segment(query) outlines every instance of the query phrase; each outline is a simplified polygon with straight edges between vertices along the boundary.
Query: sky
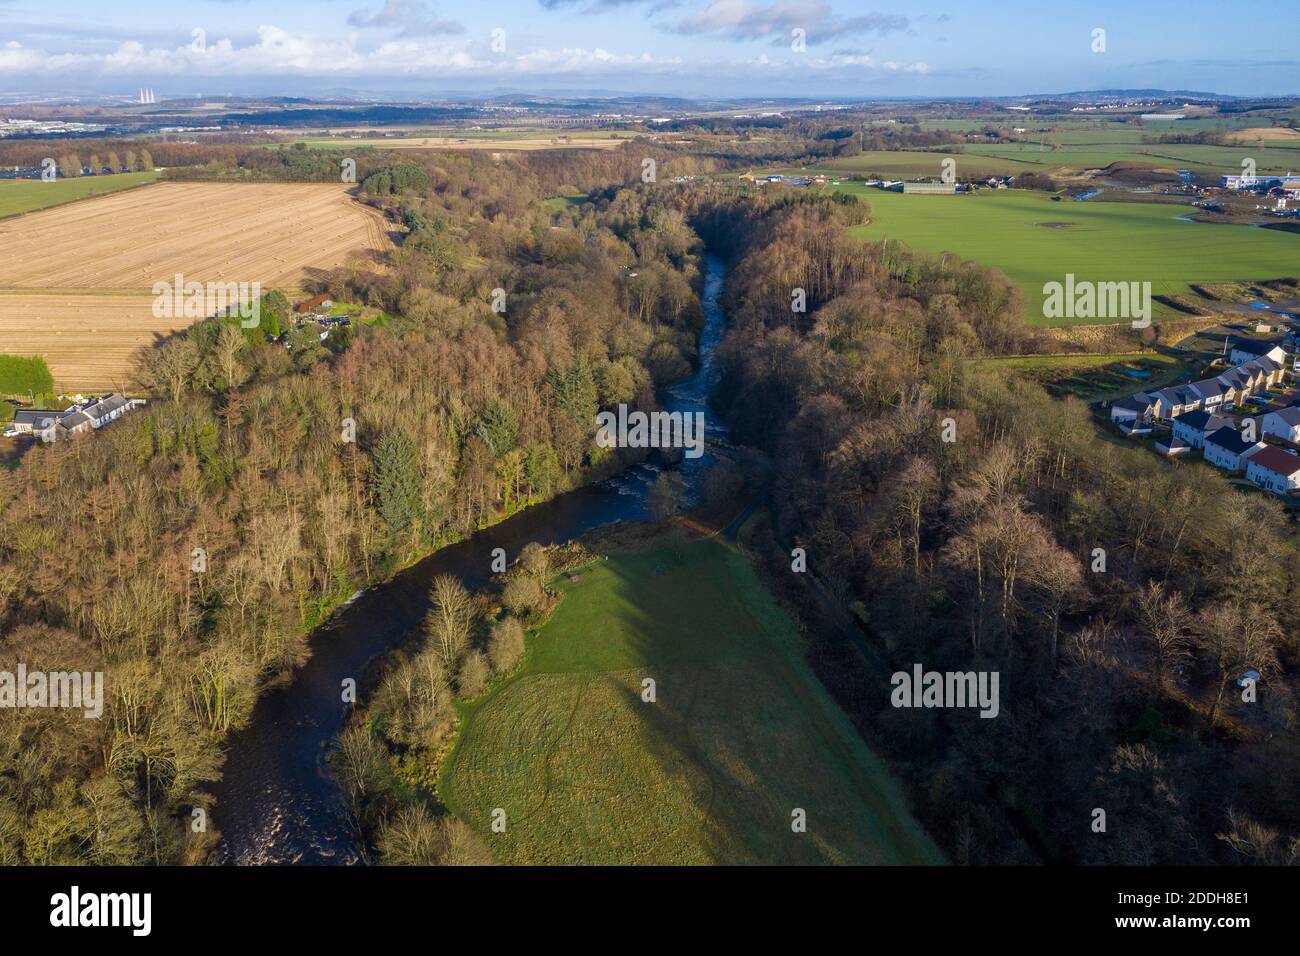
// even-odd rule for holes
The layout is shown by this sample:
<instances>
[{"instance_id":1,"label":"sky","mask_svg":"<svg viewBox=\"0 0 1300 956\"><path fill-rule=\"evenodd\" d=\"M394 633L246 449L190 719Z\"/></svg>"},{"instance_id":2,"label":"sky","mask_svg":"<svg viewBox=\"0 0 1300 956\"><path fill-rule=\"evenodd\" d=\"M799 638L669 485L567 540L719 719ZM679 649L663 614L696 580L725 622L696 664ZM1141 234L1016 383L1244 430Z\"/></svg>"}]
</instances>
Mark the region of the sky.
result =
<instances>
[{"instance_id":1,"label":"sky","mask_svg":"<svg viewBox=\"0 0 1300 956\"><path fill-rule=\"evenodd\" d=\"M260 0L115 0L0 0L0 93L53 97L72 94L134 94L141 85L152 88L159 101L172 96L394 94L414 98L489 91L631 93L692 97L792 97L852 99L916 96L1002 96L1107 89L1182 89L1252 96L1300 93L1300 48L1293 7L1271 2L1253 3L1246 18L1225 3L1097 0L1063 6L1050 0L992 2L836 0Z\"/></svg>"}]
</instances>

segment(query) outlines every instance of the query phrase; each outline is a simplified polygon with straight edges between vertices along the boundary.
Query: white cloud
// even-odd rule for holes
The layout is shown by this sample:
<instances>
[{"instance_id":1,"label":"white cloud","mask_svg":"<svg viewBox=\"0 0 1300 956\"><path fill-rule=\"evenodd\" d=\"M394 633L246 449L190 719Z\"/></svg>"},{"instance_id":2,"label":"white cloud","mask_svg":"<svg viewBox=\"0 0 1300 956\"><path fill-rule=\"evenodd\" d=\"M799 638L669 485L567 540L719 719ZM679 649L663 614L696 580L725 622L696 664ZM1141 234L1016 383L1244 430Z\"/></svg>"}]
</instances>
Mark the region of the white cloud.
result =
<instances>
[{"instance_id":1,"label":"white cloud","mask_svg":"<svg viewBox=\"0 0 1300 956\"><path fill-rule=\"evenodd\" d=\"M683 35L723 37L741 41L768 39L777 45L789 42L792 29L805 29L808 43L813 44L849 35L872 34L883 36L889 33L906 30L910 24L908 18L901 15L870 13L844 18L837 16L825 0L777 0L767 4L746 0L715 0L695 14L683 17L666 26L667 31Z\"/></svg>"},{"instance_id":2,"label":"white cloud","mask_svg":"<svg viewBox=\"0 0 1300 956\"><path fill-rule=\"evenodd\" d=\"M12 41L0 46L0 76L151 77L157 82L165 78L301 77L341 78L428 77L432 79L471 78L503 79L556 76L623 78L660 75L734 78L794 75L808 68L824 75L837 70L852 78L865 71L927 73L927 65L876 61L866 54L841 52L820 57L809 55L797 59L760 57L684 59L680 56L656 57L645 51L625 53L602 47L541 47L520 52L492 53L485 42L444 37L396 36L373 45L363 44L359 33L324 35L288 31L276 26L259 26L254 41L238 45L228 39L211 39L199 50L189 44L148 47L136 40L121 42L110 52L52 53Z\"/></svg>"},{"instance_id":3,"label":"white cloud","mask_svg":"<svg viewBox=\"0 0 1300 956\"><path fill-rule=\"evenodd\" d=\"M355 10L348 16L348 23L354 27L396 30L403 36L429 36L465 33L465 26L458 21L439 18L424 0L384 0L383 5L372 13L362 9Z\"/></svg>"}]
</instances>

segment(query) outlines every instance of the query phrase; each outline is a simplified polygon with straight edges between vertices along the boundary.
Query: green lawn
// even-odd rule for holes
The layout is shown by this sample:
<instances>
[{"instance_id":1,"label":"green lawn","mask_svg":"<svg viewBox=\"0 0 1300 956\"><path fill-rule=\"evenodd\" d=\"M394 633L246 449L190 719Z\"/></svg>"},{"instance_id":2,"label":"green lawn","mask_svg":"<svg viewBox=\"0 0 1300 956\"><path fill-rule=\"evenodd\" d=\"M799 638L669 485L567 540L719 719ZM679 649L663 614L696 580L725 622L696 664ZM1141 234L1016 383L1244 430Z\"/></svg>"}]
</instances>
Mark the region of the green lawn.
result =
<instances>
[{"instance_id":1,"label":"green lawn","mask_svg":"<svg viewBox=\"0 0 1300 956\"><path fill-rule=\"evenodd\" d=\"M0 218L60 205L73 201L137 186L157 180L160 175L157 171L94 176L57 180L48 182L36 180L0 180Z\"/></svg>"},{"instance_id":2,"label":"green lawn","mask_svg":"<svg viewBox=\"0 0 1300 956\"><path fill-rule=\"evenodd\" d=\"M451 810L490 838L498 861L512 864L941 863L941 854L909 813L899 789L807 667L791 622L757 579L743 554L707 538L679 547L610 557L556 582L564 597L541 632L530 636L523 670L467 709L457 746L444 765L439 789ZM506 810L506 833L488 833L493 809ZM807 833L792 833L791 814L796 807L807 812ZM642 680L656 680L657 702L642 702Z\"/></svg>"},{"instance_id":3,"label":"green lawn","mask_svg":"<svg viewBox=\"0 0 1300 956\"><path fill-rule=\"evenodd\" d=\"M1268 279L1300 274L1300 235L1248 226L1181 221L1190 208L1166 204L1053 201L1045 194L1023 190L984 191L970 196L908 196L848 183L837 188L861 195L872 204L872 223L853 231L861 238L899 240L916 249L936 253L946 250L1000 269L1024 289L1028 320L1039 325L1098 321L1088 319L1052 321L1042 317L1043 285L1049 281L1063 282L1066 273L1073 273L1078 281L1151 281L1153 295L1187 293L1191 283ZM1157 302L1155 315L1169 314Z\"/></svg>"}]
</instances>

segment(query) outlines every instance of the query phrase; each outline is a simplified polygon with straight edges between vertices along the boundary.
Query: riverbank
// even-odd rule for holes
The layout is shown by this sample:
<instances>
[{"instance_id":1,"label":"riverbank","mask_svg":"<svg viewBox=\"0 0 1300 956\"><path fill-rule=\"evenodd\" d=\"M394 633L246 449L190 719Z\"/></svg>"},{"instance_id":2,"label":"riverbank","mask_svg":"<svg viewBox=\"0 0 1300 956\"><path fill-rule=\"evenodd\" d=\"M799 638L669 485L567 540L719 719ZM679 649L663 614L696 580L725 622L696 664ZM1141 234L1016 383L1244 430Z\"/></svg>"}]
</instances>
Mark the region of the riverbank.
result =
<instances>
[{"instance_id":1,"label":"riverbank","mask_svg":"<svg viewBox=\"0 0 1300 956\"><path fill-rule=\"evenodd\" d=\"M415 562L338 609L311 635L311 658L288 679L268 688L259 698L249 724L231 735L221 779L211 789L216 802L209 815L221 837L213 855L218 863L359 863L355 826L327 760L329 750L349 713L341 692L345 681L358 681L370 663L409 640L429 609L428 589L436 576L450 573L472 590L483 587L491 578L494 555L500 548L511 560L530 542L549 546L573 540L594 527L618 521L646 519L648 492L662 468L644 461L624 473L565 493L519 513ZM706 411L708 389L714 375L713 353L726 325L719 302L726 267L716 256L707 256L701 299L706 321L700 336L700 366L691 378L670 388L664 405L670 411ZM682 473L689 495L716 460L708 453L682 464ZM712 422L706 428L706 440L725 439L725 429Z\"/></svg>"}]
</instances>

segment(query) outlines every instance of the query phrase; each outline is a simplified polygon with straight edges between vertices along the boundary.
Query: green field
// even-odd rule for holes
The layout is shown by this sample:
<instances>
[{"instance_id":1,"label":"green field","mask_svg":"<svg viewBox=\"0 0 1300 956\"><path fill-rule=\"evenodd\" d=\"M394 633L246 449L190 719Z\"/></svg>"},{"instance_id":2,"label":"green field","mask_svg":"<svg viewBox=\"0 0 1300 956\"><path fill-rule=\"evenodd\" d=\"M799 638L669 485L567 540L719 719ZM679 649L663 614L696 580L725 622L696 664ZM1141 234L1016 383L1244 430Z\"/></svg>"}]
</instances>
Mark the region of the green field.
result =
<instances>
[{"instance_id":1,"label":"green field","mask_svg":"<svg viewBox=\"0 0 1300 956\"><path fill-rule=\"evenodd\" d=\"M1017 374L1033 380L1055 396L1071 395L1085 401L1109 400L1125 397L1139 390L1155 390L1193 377L1205 363L1199 356L1176 353L1128 353L1026 356L973 359L971 367L996 369ZM1131 372L1146 373L1146 378L1135 376Z\"/></svg>"},{"instance_id":2,"label":"green field","mask_svg":"<svg viewBox=\"0 0 1300 956\"><path fill-rule=\"evenodd\" d=\"M1142 135L1154 135L1154 131L1127 130L1070 131L1026 134L1025 142L965 144L941 151L867 151L854 156L825 160L816 168L822 172L866 178L875 174L892 178L939 177L943 158L955 158L958 177L979 177L1035 172L1057 176L1078 175L1088 169L1103 169L1116 162L1135 163L1168 169L1189 168L1204 181L1217 182L1218 176L1242 173L1242 159L1253 158L1260 173L1281 173L1300 170L1300 142L1271 143L1265 147L1252 142L1225 146L1186 144L1141 144Z\"/></svg>"},{"instance_id":3,"label":"green field","mask_svg":"<svg viewBox=\"0 0 1300 956\"><path fill-rule=\"evenodd\" d=\"M836 188L864 196L872 205L872 223L853 232L866 240L896 239L915 249L936 253L946 251L1001 269L1024 290L1028 321L1039 324L1082 324L1100 320L1087 319L1051 321L1042 317L1043 283L1064 280L1065 273L1073 273L1078 281L1151 281L1153 295L1188 293L1190 283L1269 279L1300 274L1300 235L1247 226L1182 221L1179 217L1191 211L1186 207L1152 203L1052 201L1046 194L1023 190L984 191L968 196L908 196L849 183ZM1155 316L1168 313L1156 302Z\"/></svg>"},{"instance_id":4,"label":"green field","mask_svg":"<svg viewBox=\"0 0 1300 956\"><path fill-rule=\"evenodd\" d=\"M155 171L61 179L49 182L34 180L0 180L0 218L60 205L77 200L113 192L155 181L161 175Z\"/></svg>"},{"instance_id":5,"label":"green field","mask_svg":"<svg viewBox=\"0 0 1300 956\"><path fill-rule=\"evenodd\" d=\"M523 670L467 709L457 747L444 765L439 789L451 810L490 838L498 861L509 864L940 863L943 858L909 812L898 788L802 659L796 630L741 554L714 539L642 553L610 556L554 583L564 596L545 626L530 638ZM506 833L488 834L492 810L506 810ZM791 832L794 808L807 812L807 833ZM642 702L642 680L656 681L657 702Z\"/></svg>"}]
</instances>

